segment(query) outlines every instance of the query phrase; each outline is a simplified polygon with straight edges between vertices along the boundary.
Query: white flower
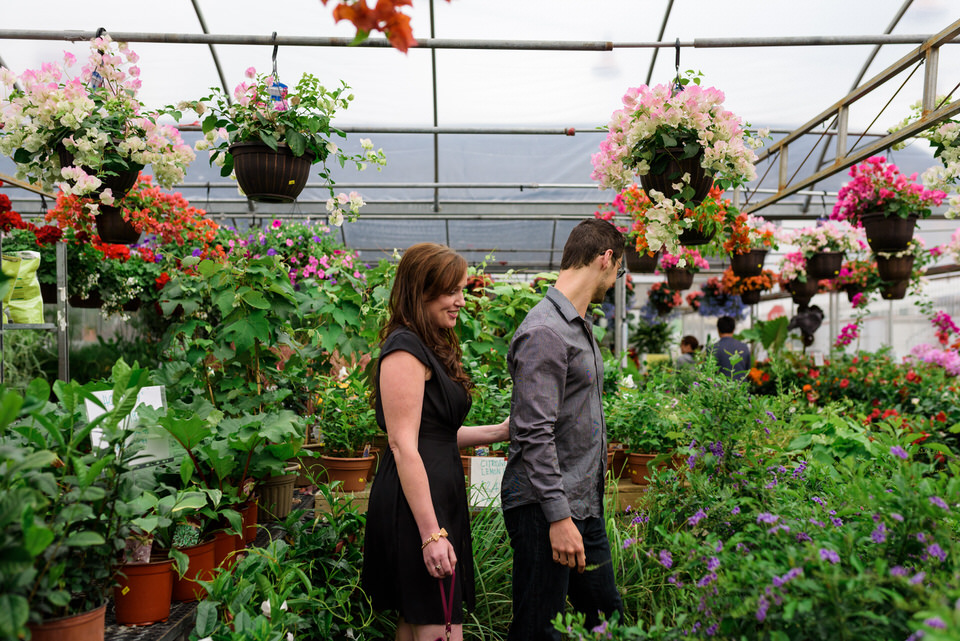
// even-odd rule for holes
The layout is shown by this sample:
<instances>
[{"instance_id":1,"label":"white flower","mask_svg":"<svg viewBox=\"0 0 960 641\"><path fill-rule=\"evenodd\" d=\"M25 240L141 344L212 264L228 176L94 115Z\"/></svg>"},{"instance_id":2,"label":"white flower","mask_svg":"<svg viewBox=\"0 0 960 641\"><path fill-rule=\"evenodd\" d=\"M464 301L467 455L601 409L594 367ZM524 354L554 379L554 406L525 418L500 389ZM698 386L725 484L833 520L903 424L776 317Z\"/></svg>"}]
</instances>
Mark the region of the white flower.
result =
<instances>
[{"instance_id":1,"label":"white flower","mask_svg":"<svg viewBox=\"0 0 960 641\"><path fill-rule=\"evenodd\" d=\"M620 386L631 389L635 389L637 386L631 374L630 374L620 380Z\"/></svg>"},{"instance_id":2,"label":"white flower","mask_svg":"<svg viewBox=\"0 0 960 641\"><path fill-rule=\"evenodd\" d=\"M371 139L365 138L360 138L360 144L363 149L369 150L373 150L373 144Z\"/></svg>"},{"instance_id":3,"label":"white flower","mask_svg":"<svg viewBox=\"0 0 960 641\"><path fill-rule=\"evenodd\" d=\"M268 599L261 603L261 610L264 615L269 618L271 615L271 605Z\"/></svg>"},{"instance_id":4,"label":"white flower","mask_svg":"<svg viewBox=\"0 0 960 641\"><path fill-rule=\"evenodd\" d=\"M338 146L334 143L331 141L332 142L327 142L326 147L327 151L332 154L336 154L338 150Z\"/></svg>"},{"instance_id":5,"label":"white flower","mask_svg":"<svg viewBox=\"0 0 960 641\"><path fill-rule=\"evenodd\" d=\"M292 633L293 632L287 632L286 639L286 641L294 641L294 637Z\"/></svg>"}]
</instances>

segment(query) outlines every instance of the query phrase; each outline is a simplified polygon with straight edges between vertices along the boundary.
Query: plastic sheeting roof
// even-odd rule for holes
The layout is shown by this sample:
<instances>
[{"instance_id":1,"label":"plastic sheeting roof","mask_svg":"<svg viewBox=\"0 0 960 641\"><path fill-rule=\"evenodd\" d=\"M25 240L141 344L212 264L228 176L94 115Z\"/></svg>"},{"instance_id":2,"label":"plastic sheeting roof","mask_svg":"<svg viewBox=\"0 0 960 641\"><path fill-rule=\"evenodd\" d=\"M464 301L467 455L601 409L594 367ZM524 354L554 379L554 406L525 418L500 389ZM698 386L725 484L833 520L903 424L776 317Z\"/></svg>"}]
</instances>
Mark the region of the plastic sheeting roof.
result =
<instances>
[{"instance_id":1,"label":"plastic sheeting roof","mask_svg":"<svg viewBox=\"0 0 960 641\"><path fill-rule=\"evenodd\" d=\"M360 137L369 137L388 154L384 172L337 172L338 189L358 188L368 202L359 222L343 228L347 242L372 254L426 239L448 242L478 261L490 249L499 250L498 260L514 267L555 267L569 227L614 195L590 188L590 158L603 135L586 131L605 124L627 87L644 84L652 64L652 83L669 82L674 73L674 50L627 45L648 42L682 40L680 68L701 70L705 83L724 89L727 107L754 126L788 130L812 118L848 92L875 46L869 44L802 46L813 38L881 35L895 22L892 34L928 37L960 18L958 0L735 1L707 3L691 0L459 0L433 3L433 37L455 43L470 40L552 43L613 42L613 51L546 51L469 48L413 49L407 55L383 47L281 46L278 53L278 75L289 84L308 71L330 86L342 79L352 86L357 100L335 123L350 130L346 147L356 146ZM0 60L16 72L61 58L64 49L84 58L86 43L20 38L26 30L91 32L102 26L112 33L202 34L197 6L211 35L353 37L353 25L334 25L330 9L317 0L234 1L178 0L161 5L115 0L87 3L47 0L6 7L0 31ZM140 56L143 102L152 107L201 97L220 81L207 45L130 42ZM395 186L434 183L433 134L375 133L382 128L429 127L434 124L431 65L436 58L437 123L440 127L577 129L577 135L439 134L439 183L507 183L501 188L460 187L440 189L438 211L434 211L434 189ZM895 87L866 96L850 112L849 131L881 133L904 116L908 105L920 98L920 73L891 98ZM252 210L234 189L204 186L224 182L201 156L190 168L184 195L213 213L249 214ZM265 72L271 67L271 46L215 45L230 90L249 66ZM320 215L327 193L312 187L293 205L255 206L258 215ZM942 93L960 79L960 46L943 46L939 62ZM688 46L713 38L796 38L790 46ZM906 171L921 171L934 162L924 142L893 156ZM883 45L865 73L868 78L916 47L916 43ZM414 36L425 40L431 36L431 2L418 0L412 8ZM795 196L761 214L799 216L804 197ZM6 190L22 213L40 210L40 201L28 193ZM806 216L815 216L832 203L815 197ZM954 225L935 221L927 223L933 234L949 233ZM844 177L836 176L816 187L834 192ZM0 173L14 173L11 161L0 158ZM762 186L775 187L775 170ZM791 161L798 163L804 156L792 150Z\"/></svg>"}]
</instances>

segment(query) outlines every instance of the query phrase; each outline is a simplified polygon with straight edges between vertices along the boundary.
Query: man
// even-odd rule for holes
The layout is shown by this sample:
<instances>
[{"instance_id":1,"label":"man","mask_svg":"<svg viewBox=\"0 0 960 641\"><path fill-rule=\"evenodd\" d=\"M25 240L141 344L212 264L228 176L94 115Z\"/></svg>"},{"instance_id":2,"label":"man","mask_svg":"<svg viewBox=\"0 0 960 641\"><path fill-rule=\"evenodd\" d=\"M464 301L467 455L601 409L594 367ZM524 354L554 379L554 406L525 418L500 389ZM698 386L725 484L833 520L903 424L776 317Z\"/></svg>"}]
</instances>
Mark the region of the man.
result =
<instances>
[{"instance_id":1,"label":"man","mask_svg":"<svg viewBox=\"0 0 960 641\"><path fill-rule=\"evenodd\" d=\"M592 218L574 227L564 247L559 278L543 299L529 312L514 336L508 354L508 365L514 384L510 418L510 449L501 492L504 519L513 551L513 617L507 641L560 640L550 621L565 610L567 596L575 608L586 615L588 628L599 624L599 611L608 617L623 608L615 583L602 508L606 459L606 430L602 407L603 360L586 313L590 303L600 303L622 272L625 238L611 223Z\"/></svg>"},{"instance_id":2,"label":"man","mask_svg":"<svg viewBox=\"0 0 960 641\"><path fill-rule=\"evenodd\" d=\"M742 380L751 367L751 359L749 347L744 343L733 338L735 327L735 320L728 316L718 318L717 325L719 340L709 348L716 359L721 373L735 380Z\"/></svg>"}]
</instances>

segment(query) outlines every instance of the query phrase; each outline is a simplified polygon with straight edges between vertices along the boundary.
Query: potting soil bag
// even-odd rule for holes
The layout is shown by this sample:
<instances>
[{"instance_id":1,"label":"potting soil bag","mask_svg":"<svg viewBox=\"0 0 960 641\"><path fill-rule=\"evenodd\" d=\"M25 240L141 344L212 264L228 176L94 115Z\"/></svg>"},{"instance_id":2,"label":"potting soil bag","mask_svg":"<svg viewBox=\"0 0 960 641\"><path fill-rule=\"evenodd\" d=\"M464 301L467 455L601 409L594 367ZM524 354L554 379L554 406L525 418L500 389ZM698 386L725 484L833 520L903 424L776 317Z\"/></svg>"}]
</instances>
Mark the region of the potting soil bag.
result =
<instances>
[{"instance_id":1,"label":"potting soil bag","mask_svg":"<svg viewBox=\"0 0 960 641\"><path fill-rule=\"evenodd\" d=\"M20 251L2 255L2 271L10 279L0 287L3 294L3 323L39 324L43 322L43 303L38 279L36 273L40 263L40 254L35 251Z\"/></svg>"}]
</instances>

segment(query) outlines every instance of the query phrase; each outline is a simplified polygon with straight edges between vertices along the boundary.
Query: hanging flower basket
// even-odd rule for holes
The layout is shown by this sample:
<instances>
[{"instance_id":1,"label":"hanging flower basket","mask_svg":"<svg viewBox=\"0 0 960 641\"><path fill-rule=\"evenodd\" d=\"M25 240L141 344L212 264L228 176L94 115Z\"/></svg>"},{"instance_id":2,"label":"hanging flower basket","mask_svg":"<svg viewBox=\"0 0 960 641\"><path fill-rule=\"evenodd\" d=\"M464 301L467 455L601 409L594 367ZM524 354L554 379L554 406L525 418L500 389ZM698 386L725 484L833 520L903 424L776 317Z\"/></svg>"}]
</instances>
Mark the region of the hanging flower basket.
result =
<instances>
[{"instance_id":1,"label":"hanging flower basket","mask_svg":"<svg viewBox=\"0 0 960 641\"><path fill-rule=\"evenodd\" d=\"M119 200L135 185L140 172L145 166L135 163L130 163L128 168L116 170L109 174L105 173L96 174L94 170L84 166L80 167L86 174L97 175L102 184L87 196L97 198L109 188L114 199ZM57 152L61 167L74 166L74 156L62 145L58 145ZM75 182L68 180L71 184Z\"/></svg>"},{"instance_id":2,"label":"hanging flower basket","mask_svg":"<svg viewBox=\"0 0 960 641\"><path fill-rule=\"evenodd\" d=\"M713 185L713 178L701 165L704 154L702 147L695 155L684 158L684 147L671 147L659 150L650 164L650 172L639 177L641 185L648 194L653 189L672 199L678 198L684 185L682 177L689 174L689 184L693 189L693 195L686 201L690 204L697 205L705 199ZM674 185L681 185L681 190L676 189Z\"/></svg>"},{"instance_id":3,"label":"hanging flower basket","mask_svg":"<svg viewBox=\"0 0 960 641\"><path fill-rule=\"evenodd\" d=\"M876 258L878 274L881 279L888 282L892 281L907 280L910 278L916 257L914 254L907 254L902 256L888 257L878 254Z\"/></svg>"},{"instance_id":4,"label":"hanging flower basket","mask_svg":"<svg viewBox=\"0 0 960 641\"><path fill-rule=\"evenodd\" d=\"M624 259L627 269L632 273L653 273L656 269L662 251L658 251L652 255L648 252L638 252L629 241L625 249Z\"/></svg>"},{"instance_id":5,"label":"hanging flower basket","mask_svg":"<svg viewBox=\"0 0 960 641\"><path fill-rule=\"evenodd\" d=\"M746 290L740 293L741 300L744 304L751 305L757 304L759 302L762 290L758 289L752 290Z\"/></svg>"},{"instance_id":6,"label":"hanging flower basket","mask_svg":"<svg viewBox=\"0 0 960 641\"><path fill-rule=\"evenodd\" d=\"M239 186L248 199L261 202L282 203L293 202L303 190L309 176L314 154L307 152L297 158L285 144L278 144L278 149L274 150L265 144L257 142L242 142L230 145L229 149L234 159L234 170Z\"/></svg>"},{"instance_id":7,"label":"hanging flower basket","mask_svg":"<svg viewBox=\"0 0 960 641\"><path fill-rule=\"evenodd\" d=\"M99 208L100 212L95 218L97 232L101 239L105 243L130 245L138 242L142 232L137 229L133 223L123 218L121 207L101 204Z\"/></svg>"},{"instance_id":8,"label":"hanging flower basket","mask_svg":"<svg viewBox=\"0 0 960 641\"><path fill-rule=\"evenodd\" d=\"M760 275L762 270L765 258L769 250L761 249L753 249L748 252L743 254L730 254L731 265L734 275L741 278L751 277Z\"/></svg>"},{"instance_id":9,"label":"hanging flower basket","mask_svg":"<svg viewBox=\"0 0 960 641\"><path fill-rule=\"evenodd\" d=\"M843 263L844 251L824 251L822 252L816 252L807 259L807 271L808 277L817 280L835 278L839 273Z\"/></svg>"},{"instance_id":10,"label":"hanging flower basket","mask_svg":"<svg viewBox=\"0 0 960 641\"><path fill-rule=\"evenodd\" d=\"M808 277L808 281L794 280L790 281L786 286L791 295L793 302L798 305L803 306L807 305L818 290L818 282Z\"/></svg>"},{"instance_id":11,"label":"hanging flower basket","mask_svg":"<svg viewBox=\"0 0 960 641\"><path fill-rule=\"evenodd\" d=\"M680 268L671 268L666 270L667 283L670 289L680 291L690 288L693 282L694 274L691 270Z\"/></svg>"},{"instance_id":12,"label":"hanging flower basket","mask_svg":"<svg viewBox=\"0 0 960 641\"><path fill-rule=\"evenodd\" d=\"M717 232L705 233L698 229L684 229L679 235L679 243L683 246L698 246L707 244L713 239Z\"/></svg>"},{"instance_id":13,"label":"hanging flower basket","mask_svg":"<svg viewBox=\"0 0 960 641\"><path fill-rule=\"evenodd\" d=\"M865 231L870 248L875 252L898 252L906 249L913 237L918 217L914 215L904 218L893 216L887 216L881 211L867 212L860 215L860 220Z\"/></svg>"},{"instance_id":14,"label":"hanging flower basket","mask_svg":"<svg viewBox=\"0 0 960 641\"><path fill-rule=\"evenodd\" d=\"M908 285L909 285L909 279L906 279L884 283L880 288L880 292L883 299L890 300L899 300L905 298Z\"/></svg>"},{"instance_id":15,"label":"hanging flower basket","mask_svg":"<svg viewBox=\"0 0 960 641\"><path fill-rule=\"evenodd\" d=\"M855 297L865 291L863 287L859 285L855 284L846 284L842 286L842 290L846 293L848 301L852 303Z\"/></svg>"}]
</instances>

